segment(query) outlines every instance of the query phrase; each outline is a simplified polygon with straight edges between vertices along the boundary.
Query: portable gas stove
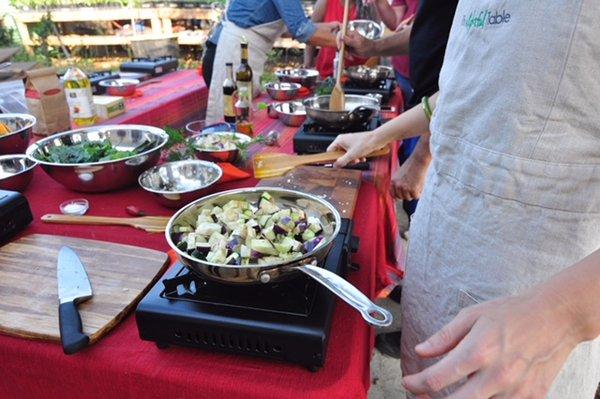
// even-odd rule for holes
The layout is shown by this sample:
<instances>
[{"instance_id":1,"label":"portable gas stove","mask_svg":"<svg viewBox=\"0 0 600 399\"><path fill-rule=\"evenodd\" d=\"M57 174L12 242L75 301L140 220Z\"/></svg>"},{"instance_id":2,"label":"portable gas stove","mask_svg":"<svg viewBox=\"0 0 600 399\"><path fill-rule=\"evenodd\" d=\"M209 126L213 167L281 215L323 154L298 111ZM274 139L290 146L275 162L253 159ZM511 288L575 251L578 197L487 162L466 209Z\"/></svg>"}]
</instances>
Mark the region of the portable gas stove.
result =
<instances>
[{"instance_id":1,"label":"portable gas stove","mask_svg":"<svg viewBox=\"0 0 600 399\"><path fill-rule=\"evenodd\" d=\"M105 94L106 88L99 85L101 81L109 79L117 79L121 76L117 73L114 73L108 70L102 71L95 72L88 74L88 77L92 86L92 93L96 95Z\"/></svg>"},{"instance_id":2,"label":"portable gas stove","mask_svg":"<svg viewBox=\"0 0 600 399\"><path fill-rule=\"evenodd\" d=\"M344 86L344 92L347 94L364 95L373 94L377 94L382 95L381 104L385 106L393 95L395 88L397 84L395 78L387 78L380 81L372 87L365 87L357 84L349 80Z\"/></svg>"},{"instance_id":3,"label":"portable gas stove","mask_svg":"<svg viewBox=\"0 0 600 399\"><path fill-rule=\"evenodd\" d=\"M126 72L132 72L147 73L153 76L159 76L174 71L178 68L178 62L177 58L170 56L163 56L165 57L149 58L133 58L132 61L121 64L120 70Z\"/></svg>"},{"instance_id":4,"label":"portable gas stove","mask_svg":"<svg viewBox=\"0 0 600 399\"><path fill-rule=\"evenodd\" d=\"M308 117L295 135L293 141L293 149L296 154L308 154L325 152L327 148L334 140L338 134L347 133L352 133L375 130L380 124L380 118L374 117L371 121L366 124L357 126L350 130L334 132L329 131Z\"/></svg>"},{"instance_id":5,"label":"portable gas stove","mask_svg":"<svg viewBox=\"0 0 600 399\"><path fill-rule=\"evenodd\" d=\"M166 348L171 344L267 358L285 361L305 366L314 371L324 365L335 300L335 296L314 280L302 275L290 281L267 285L239 286L228 285L206 280L198 276L181 264L176 264L148 293L139 304L135 312L140 339L154 341L159 348ZM343 218L341 228L322 267L343 276L351 266L350 255L358 249L358 239L352 236L352 221Z\"/></svg>"}]
</instances>

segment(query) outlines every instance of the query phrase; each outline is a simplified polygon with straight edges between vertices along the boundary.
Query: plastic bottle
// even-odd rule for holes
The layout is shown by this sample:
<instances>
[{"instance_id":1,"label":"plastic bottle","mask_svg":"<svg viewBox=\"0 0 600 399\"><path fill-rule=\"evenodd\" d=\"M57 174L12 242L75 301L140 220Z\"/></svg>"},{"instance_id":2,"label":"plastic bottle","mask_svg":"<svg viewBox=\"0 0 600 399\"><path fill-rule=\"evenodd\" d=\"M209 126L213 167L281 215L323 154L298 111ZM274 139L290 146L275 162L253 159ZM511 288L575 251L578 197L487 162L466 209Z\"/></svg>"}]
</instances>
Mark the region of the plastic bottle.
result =
<instances>
[{"instance_id":1,"label":"plastic bottle","mask_svg":"<svg viewBox=\"0 0 600 399\"><path fill-rule=\"evenodd\" d=\"M75 66L71 66L64 75L65 89L71 120L77 126L90 126L97 122L97 115L93 101L93 97L91 83L89 79L85 73Z\"/></svg>"}]
</instances>

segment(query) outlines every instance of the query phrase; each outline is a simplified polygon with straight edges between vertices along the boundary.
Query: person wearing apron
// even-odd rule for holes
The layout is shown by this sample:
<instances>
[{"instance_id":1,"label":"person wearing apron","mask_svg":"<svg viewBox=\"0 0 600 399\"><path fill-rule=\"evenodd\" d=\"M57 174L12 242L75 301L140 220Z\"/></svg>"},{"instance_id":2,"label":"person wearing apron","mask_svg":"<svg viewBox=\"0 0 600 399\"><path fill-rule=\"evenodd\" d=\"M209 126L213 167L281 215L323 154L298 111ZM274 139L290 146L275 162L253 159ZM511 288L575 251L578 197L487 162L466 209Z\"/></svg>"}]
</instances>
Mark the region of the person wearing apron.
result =
<instances>
[{"instance_id":1,"label":"person wearing apron","mask_svg":"<svg viewBox=\"0 0 600 399\"><path fill-rule=\"evenodd\" d=\"M390 141L431 132L431 149L433 160L422 197L413 219L402 296L402 368L405 376L416 374L437 361L416 355L415 347L453 320L461 310L477 303L510 296L516 301L533 288L542 290L553 276L591 254L598 258L600 243L600 115L597 110L600 94L597 64L600 54L597 32L600 9L596 2L585 0L526 2L515 0L461 0L456 12L439 81L440 91L432 121L428 127L422 109L414 108L372 132L339 136L330 148L348 151L335 164L340 167ZM550 387L543 387L553 399L592 399L600 378L600 342L588 336L589 341L577 344ZM568 328L562 325L549 325L535 333L531 346L552 336L552 330ZM593 295L600 302L600 292L587 290L564 300L576 301ZM442 384L431 397L453 392ZM541 316L532 313L532 329L535 323ZM544 304L546 310L554 308L552 302ZM494 394L459 397L490 397ZM504 394L496 397L521 397Z\"/></svg>"},{"instance_id":2,"label":"person wearing apron","mask_svg":"<svg viewBox=\"0 0 600 399\"><path fill-rule=\"evenodd\" d=\"M340 24L313 24L306 16L299 0L231 0L225 14L214 60L214 66L209 91L206 119L207 126L221 121L223 117L222 85L226 72L224 67L227 62L233 63L235 69L240 64L241 54L240 42L244 37L249 45L249 63L253 71L253 79L254 95L258 95L260 91L260 78L264 71L264 65L275 41L288 29L294 38L302 42L308 42L313 45L334 47L336 45L334 30Z\"/></svg>"}]
</instances>

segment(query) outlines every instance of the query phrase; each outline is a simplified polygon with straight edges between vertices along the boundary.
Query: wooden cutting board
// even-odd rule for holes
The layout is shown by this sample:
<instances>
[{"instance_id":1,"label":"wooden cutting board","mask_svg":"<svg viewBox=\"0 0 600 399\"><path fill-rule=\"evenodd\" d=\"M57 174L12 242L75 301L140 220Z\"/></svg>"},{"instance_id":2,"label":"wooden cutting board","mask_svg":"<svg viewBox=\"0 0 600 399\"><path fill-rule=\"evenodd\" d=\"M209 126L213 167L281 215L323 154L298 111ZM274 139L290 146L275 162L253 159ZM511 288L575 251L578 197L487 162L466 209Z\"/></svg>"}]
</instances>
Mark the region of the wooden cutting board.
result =
<instances>
[{"instance_id":1,"label":"wooden cutting board","mask_svg":"<svg viewBox=\"0 0 600 399\"><path fill-rule=\"evenodd\" d=\"M329 201L337 208L343 218L351 219L353 216L359 189L361 182L361 171L348 169L339 169L311 166L303 166L294 169L282 177L271 179L264 179L259 182L258 186L282 187L312 194Z\"/></svg>"},{"instance_id":2,"label":"wooden cutting board","mask_svg":"<svg viewBox=\"0 0 600 399\"><path fill-rule=\"evenodd\" d=\"M128 314L151 286L165 270L168 263L167 253L131 246L91 240L38 234L33 234L19 239L0 248L0 332L7 334L26 338L59 341L60 337L58 320L57 263L58 252L62 246L69 246L78 254L89 276L94 296L89 300L78 305L83 325L83 330L90 338L91 343L96 342Z\"/></svg>"}]
</instances>

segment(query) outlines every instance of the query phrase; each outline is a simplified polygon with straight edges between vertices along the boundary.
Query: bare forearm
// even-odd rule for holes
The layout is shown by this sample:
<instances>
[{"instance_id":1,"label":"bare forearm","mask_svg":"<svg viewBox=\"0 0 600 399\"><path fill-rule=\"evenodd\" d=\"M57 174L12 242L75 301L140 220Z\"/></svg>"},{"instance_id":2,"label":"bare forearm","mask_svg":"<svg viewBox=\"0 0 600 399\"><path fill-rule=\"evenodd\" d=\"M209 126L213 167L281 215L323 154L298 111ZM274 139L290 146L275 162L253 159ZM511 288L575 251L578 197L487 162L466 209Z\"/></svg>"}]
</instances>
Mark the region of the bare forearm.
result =
<instances>
[{"instance_id":1,"label":"bare forearm","mask_svg":"<svg viewBox=\"0 0 600 399\"><path fill-rule=\"evenodd\" d=\"M304 50L304 67L307 68L312 68L314 65L314 57L315 49L313 46L307 45L306 46Z\"/></svg>"},{"instance_id":2,"label":"bare forearm","mask_svg":"<svg viewBox=\"0 0 600 399\"><path fill-rule=\"evenodd\" d=\"M431 136L428 132L421 135L421 136L411 156L414 157L415 161L428 167L431 162L432 158L429 145Z\"/></svg>"},{"instance_id":3,"label":"bare forearm","mask_svg":"<svg viewBox=\"0 0 600 399\"><path fill-rule=\"evenodd\" d=\"M592 340L600 336L600 313L597 308L600 301L600 248L582 260L554 276L547 282L540 286L538 296L540 300L547 301L569 316L575 334L579 337L580 341Z\"/></svg>"},{"instance_id":4,"label":"bare forearm","mask_svg":"<svg viewBox=\"0 0 600 399\"><path fill-rule=\"evenodd\" d=\"M326 24L316 24L317 28L314 35L308 40L307 44L310 45L320 47L337 47L336 36L331 30L331 27Z\"/></svg>"},{"instance_id":5,"label":"bare forearm","mask_svg":"<svg viewBox=\"0 0 600 399\"><path fill-rule=\"evenodd\" d=\"M392 7L387 0L375 0L375 7L378 14L381 20L389 30L395 30L398 24L398 19L397 15L395 11Z\"/></svg>"},{"instance_id":6,"label":"bare forearm","mask_svg":"<svg viewBox=\"0 0 600 399\"><path fill-rule=\"evenodd\" d=\"M374 41L373 55L384 56L391 56L404 55L408 54L409 48L409 43L412 26L407 27L407 28L378 40Z\"/></svg>"}]
</instances>

